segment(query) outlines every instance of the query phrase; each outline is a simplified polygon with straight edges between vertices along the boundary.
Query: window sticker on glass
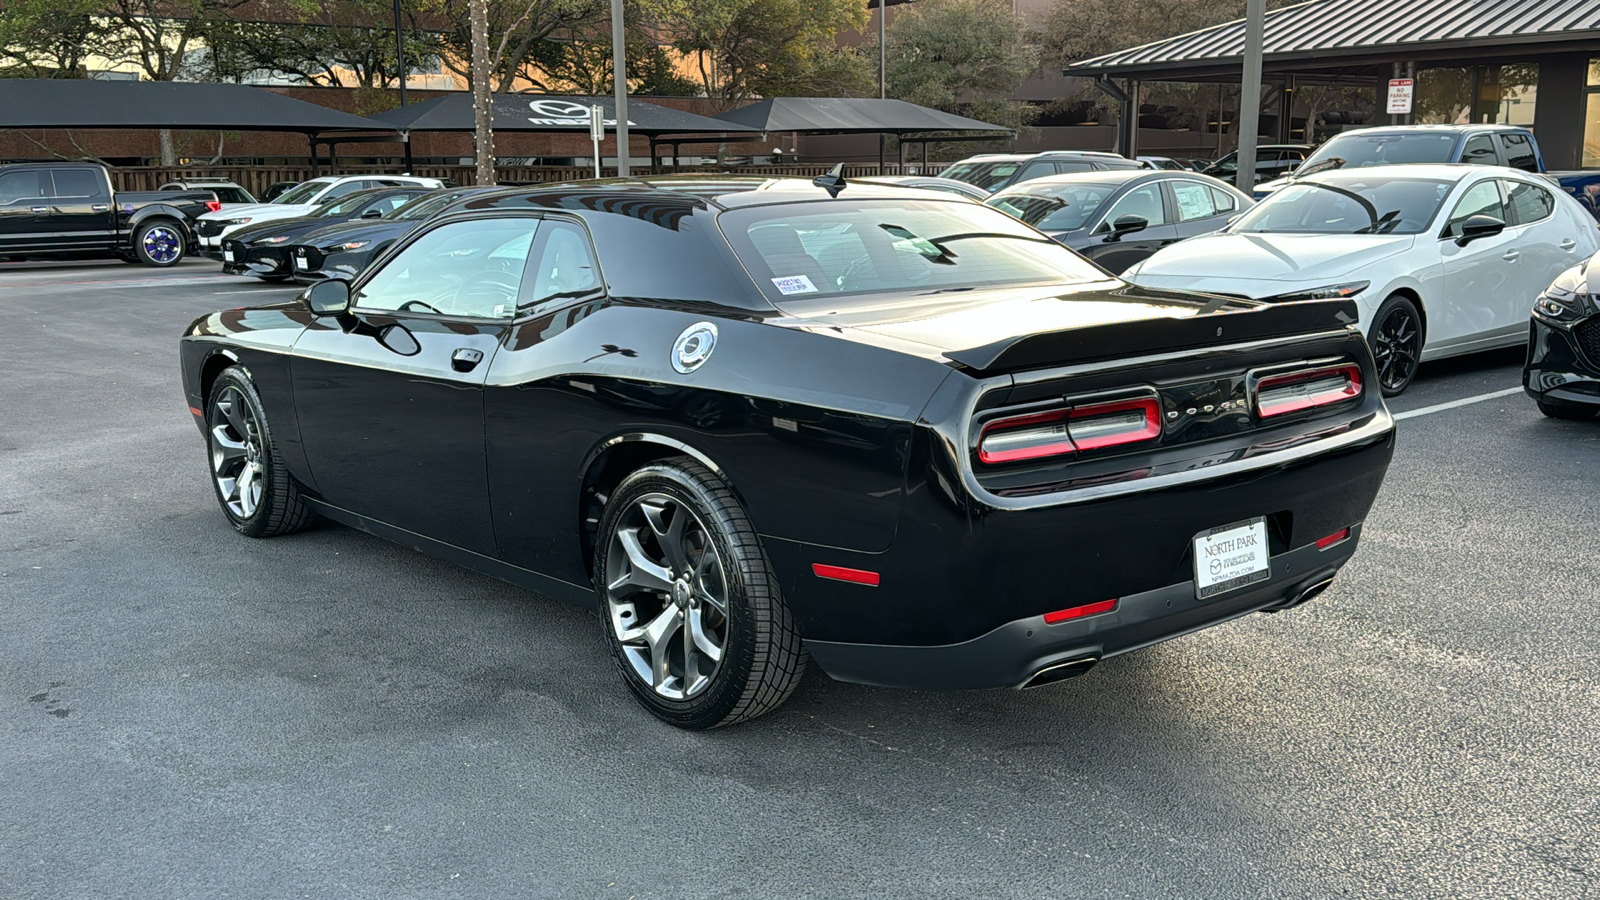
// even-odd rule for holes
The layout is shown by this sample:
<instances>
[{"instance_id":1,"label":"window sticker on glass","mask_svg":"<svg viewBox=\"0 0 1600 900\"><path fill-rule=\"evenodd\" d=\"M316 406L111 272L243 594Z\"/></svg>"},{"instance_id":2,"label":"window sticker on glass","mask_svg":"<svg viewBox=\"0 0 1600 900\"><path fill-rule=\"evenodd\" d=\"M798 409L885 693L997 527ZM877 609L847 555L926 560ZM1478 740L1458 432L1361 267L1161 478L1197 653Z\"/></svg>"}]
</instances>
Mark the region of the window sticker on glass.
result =
<instances>
[{"instance_id":1,"label":"window sticker on glass","mask_svg":"<svg viewBox=\"0 0 1600 900\"><path fill-rule=\"evenodd\" d=\"M804 275L775 277L771 280L782 294L786 295L813 293L818 290L808 276Z\"/></svg>"}]
</instances>

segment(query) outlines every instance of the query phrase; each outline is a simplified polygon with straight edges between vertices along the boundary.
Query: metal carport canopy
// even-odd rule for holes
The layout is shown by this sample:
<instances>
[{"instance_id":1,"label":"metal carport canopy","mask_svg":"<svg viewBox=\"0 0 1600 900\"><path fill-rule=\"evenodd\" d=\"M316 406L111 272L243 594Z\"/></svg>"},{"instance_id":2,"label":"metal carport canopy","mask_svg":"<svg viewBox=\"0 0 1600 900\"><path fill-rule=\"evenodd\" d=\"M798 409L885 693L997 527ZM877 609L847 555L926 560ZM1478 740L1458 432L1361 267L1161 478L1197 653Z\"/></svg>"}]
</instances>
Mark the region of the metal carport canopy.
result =
<instances>
[{"instance_id":1,"label":"metal carport canopy","mask_svg":"<svg viewBox=\"0 0 1600 900\"><path fill-rule=\"evenodd\" d=\"M119 81L80 79L0 79L0 128L62 128L155 129L301 132L310 135L331 131L389 132L395 129L386 124L247 85L206 83Z\"/></svg>"},{"instance_id":2,"label":"metal carport canopy","mask_svg":"<svg viewBox=\"0 0 1600 900\"><path fill-rule=\"evenodd\" d=\"M717 117L731 126L753 131L822 134L872 133L905 135L918 133L954 131L1012 133L1011 129L895 99L857 98L773 98L733 110Z\"/></svg>"},{"instance_id":3,"label":"metal carport canopy","mask_svg":"<svg viewBox=\"0 0 1600 900\"><path fill-rule=\"evenodd\" d=\"M1506 56L1518 52L1593 49L1600 38L1600 3L1595 0L1311 0L1266 12L1263 65L1269 71L1303 72L1372 69L1403 59L1417 61ZM1245 39L1245 21L1241 19L1080 61L1063 70L1069 76L1145 77L1151 80L1237 80Z\"/></svg>"},{"instance_id":4,"label":"metal carport canopy","mask_svg":"<svg viewBox=\"0 0 1600 900\"><path fill-rule=\"evenodd\" d=\"M537 94L496 94L493 100L493 129L498 132L589 132L589 107L600 106L608 130L615 126L615 99L610 97L564 96ZM453 132L474 130L472 99L470 92L453 93L375 114L372 118L402 132ZM714 135L749 131L720 120L629 98L628 106L629 131L651 136L667 134Z\"/></svg>"}]
</instances>

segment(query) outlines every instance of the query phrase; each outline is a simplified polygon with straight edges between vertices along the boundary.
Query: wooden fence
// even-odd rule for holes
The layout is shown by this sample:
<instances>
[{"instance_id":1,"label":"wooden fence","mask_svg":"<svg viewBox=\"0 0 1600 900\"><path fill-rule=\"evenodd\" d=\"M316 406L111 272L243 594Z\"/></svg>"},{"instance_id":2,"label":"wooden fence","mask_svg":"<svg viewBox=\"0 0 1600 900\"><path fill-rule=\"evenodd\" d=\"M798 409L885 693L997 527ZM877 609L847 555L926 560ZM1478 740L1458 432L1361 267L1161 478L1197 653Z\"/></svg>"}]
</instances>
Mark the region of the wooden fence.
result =
<instances>
[{"instance_id":1,"label":"wooden fence","mask_svg":"<svg viewBox=\"0 0 1600 900\"><path fill-rule=\"evenodd\" d=\"M225 179L235 182L259 196L270 185L279 182L299 182L313 177L312 166L308 165L280 166L128 167L112 169L112 178L119 191L150 191L172 181L199 179ZM633 175L702 174L727 174L772 177L790 176L813 177L827 173L832 167L827 165L788 164L767 166L736 166L632 167ZM593 166L507 166L496 169L497 182L508 184L546 183L581 180L593 177ZM424 165L413 168L413 175L439 178L458 185L476 184L476 169L469 165L442 166ZM881 172L876 164L845 164L844 174L847 178L900 174L900 165L893 163L886 164ZM400 174L399 166L341 165L337 169L338 175ZM603 177L615 177L616 169L609 167L602 170ZM318 173L328 174L324 166Z\"/></svg>"}]
</instances>

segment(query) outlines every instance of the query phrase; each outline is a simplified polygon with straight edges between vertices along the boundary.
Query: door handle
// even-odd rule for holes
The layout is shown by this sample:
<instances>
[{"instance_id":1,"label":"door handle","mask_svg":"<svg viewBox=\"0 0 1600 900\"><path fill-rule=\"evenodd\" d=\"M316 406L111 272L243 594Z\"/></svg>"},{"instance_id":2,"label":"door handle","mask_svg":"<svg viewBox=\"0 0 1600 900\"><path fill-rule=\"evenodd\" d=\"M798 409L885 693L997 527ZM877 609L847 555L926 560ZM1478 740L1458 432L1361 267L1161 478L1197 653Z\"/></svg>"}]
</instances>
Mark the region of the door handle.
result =
<instances>
[{"instance_id":1,"label":"door handle","mask_svg":"<svg viewBox=\"0 0 1600 900\"><path fill-rule=\"evenodd\" d=\"M1576 245L1576 241L1570 238L1566 238L1560 241L1559 246L1564 250L1570 250L1574 249Z\"/></svg>"},{"instance_id":2,"label":"door handle","mask_svg":"<svg viewBox=\"0 0 1600 900\"><path fill-rule=\"evenodd\" d=\"M482 360L484 355L482 351L470 348L459 348L452 354L452 366L455 371L464 373L472 371Z\"/></svg>"},{"instance_id":3,"label":"door handle","mask_svg":"<svg viewBox=\"0 0 1600 900\"><path fill-rule=\"evenodd\" d=\"M106 204L93 204L91 208L93 212L105 212L109 210L109 206Z\"/></svg>"},{"instance_id":4,"label":"door handle","mask_svg":"<svg viewBox=\"0 0 1600 900\"><path fill-rule=\"evenodd\" d=\"M1516 261L1520 256L1520 252L1515 250L1509 250L1503 254L1502 258L1507 261Z\"/></svg>"},{"instance_id":5,"label":"door handle","mask_svg":"<svg viewBox=\"0 0 1600 900\"><path fill-rule=\"evenodd\" d=\"M48 206L35 206L30 209L35 214L48 214L49 210Z\"/></svg>"}]
</instances>

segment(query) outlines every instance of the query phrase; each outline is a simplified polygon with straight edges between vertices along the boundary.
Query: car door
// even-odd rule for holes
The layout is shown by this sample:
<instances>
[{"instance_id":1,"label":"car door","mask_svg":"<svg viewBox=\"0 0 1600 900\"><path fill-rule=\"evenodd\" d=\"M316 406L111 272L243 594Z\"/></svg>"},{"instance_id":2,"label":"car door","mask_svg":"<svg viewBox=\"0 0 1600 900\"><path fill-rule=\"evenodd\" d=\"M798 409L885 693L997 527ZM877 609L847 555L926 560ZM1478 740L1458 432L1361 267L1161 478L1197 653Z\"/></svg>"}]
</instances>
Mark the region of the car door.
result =
<instances>
[{"instance_id":1,"label":"car door","mask_svg":"<svg viewBox=\"0 0 1600 900\"><path fill-rule=\"evenodd\" d=\"M421 234L354 287L350 312L336 320L320 319L297 340L291 365L297 414L308 462L319 493L326 503L481 554L494 555L484 444L483 387L492 359L510 327L539 219L526 216L503 216L442 222Z\"/></svg>"},{"instance_id":2,"label":"car door","mask_svg":"<svg viewBox=\"0 0 1600 900\"><path fill-rule=\"evenodd\" d=\"M1176 242L1179 238L1178 230L1167 210L1162 184L1158 181L1147 181L1132 187L1115 200L1090 232L1090 241L1081 253L1115 275L1153 254L1161 247ZM1149 224L1143 230L1117 236L1112 225L1117 219L1129 215L1142 216Z\"/></svg>"},{"instance_id":3,"label":"car door","mask_svg":"<svg viewBox=\"0 0 1600 900\"><path fill-rule=\"evenodd\" d=\"M38 249L46 245L44 231L49 209L50 176L48 170L24 168L7 171L0 170L0 250Z\"/></svg>"},{"instance_id":4,"label":"car door","mask_svg":"<svg viewBox=\"0 0 1600 900\"><path fill-rule=\"evenodd\" d=\"M103 170L89 167L56 169L51 174L53 185L50 202L49 224L53 242L64 248L85 249L103 248L117 243L110 187Z\"/></svg>"},{"instance_id":5,"label":"car door","mask_svg":"<svg viewBox=\"0 0 1600 900\"><path fill-rule=\"evenodd\" d=\"M1509 224L1501 234L1475 240L1461 247L1457 242L1462 222L1474 215L1485 215L1507 223L1507 214L1499 180L1487 177L1470 180L1451 209L1441 235L1437 237L1444 290L1438 296L1423 298L1428 318L1427 348L1442 350L1463 348L1474 344L1491 342L1503 327L1511 304L1518 303L1523 270L1518 267L1521 254L1519 248L1520 230ZM1524 307L1522 327L1526 325L1526 311Z\"/></svg>"}]
</instances>

